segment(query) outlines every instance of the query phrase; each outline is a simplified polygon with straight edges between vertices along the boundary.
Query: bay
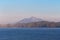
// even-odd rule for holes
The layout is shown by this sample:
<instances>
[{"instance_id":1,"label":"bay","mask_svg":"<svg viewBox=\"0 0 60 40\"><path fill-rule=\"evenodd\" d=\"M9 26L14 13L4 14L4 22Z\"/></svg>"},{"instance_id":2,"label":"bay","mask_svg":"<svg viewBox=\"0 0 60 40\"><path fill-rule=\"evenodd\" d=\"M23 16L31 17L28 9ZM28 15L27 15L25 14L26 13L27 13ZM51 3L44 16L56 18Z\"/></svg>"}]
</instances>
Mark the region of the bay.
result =
<instances>
[{"instance_id":1,"label":"bay","mask_svg":"<svg viewBox=\"0 0 60 40\"><path fill-rule=\"evenodd\" d=\"M0 28L0 40L60 40L60 28Z\"/></svg>"}]
</instances>

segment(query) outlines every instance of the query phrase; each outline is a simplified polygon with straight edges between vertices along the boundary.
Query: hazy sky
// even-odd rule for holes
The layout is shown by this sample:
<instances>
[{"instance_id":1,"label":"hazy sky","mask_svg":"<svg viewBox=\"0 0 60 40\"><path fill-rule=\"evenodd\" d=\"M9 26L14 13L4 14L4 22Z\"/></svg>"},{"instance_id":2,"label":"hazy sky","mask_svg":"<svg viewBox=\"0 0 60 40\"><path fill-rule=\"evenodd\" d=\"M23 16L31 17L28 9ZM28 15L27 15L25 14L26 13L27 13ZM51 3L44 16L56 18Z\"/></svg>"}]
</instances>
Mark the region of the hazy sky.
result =
<instances>
[{"instance_id":1,"label":"hazy sky","mask_svg":"<svg viewBox=\"0 0 60 40\"><path fill-rule=\"evenodd\" d=\"M59 19L60 21L59 17L60 19L60 0L0 0L0 23L13 22L18 21L23 18L26 17L34 16L37 17L44 18L48 20L48 19L51 20L49 19L53 20L55 18Z\"/></svg>"}]
</instances>

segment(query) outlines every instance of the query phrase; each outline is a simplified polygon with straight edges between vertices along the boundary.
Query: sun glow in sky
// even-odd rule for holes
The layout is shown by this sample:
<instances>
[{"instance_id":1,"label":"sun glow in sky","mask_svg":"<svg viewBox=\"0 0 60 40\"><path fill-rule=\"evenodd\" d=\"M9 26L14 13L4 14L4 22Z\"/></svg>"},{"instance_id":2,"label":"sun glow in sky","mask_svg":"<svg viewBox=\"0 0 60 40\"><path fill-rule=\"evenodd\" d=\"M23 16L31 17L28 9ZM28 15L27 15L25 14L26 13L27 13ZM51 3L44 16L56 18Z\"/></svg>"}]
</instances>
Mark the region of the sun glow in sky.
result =
<instances>
[{"instance_id":1,"label":"sun glow in sky","mask_svg":"<svg viewBox=\"0 0 60 40\"><path fill-rule=\"evenodd\" d=\"M54 19L57 21L59 21L60 19L59 20L60 17L60 0L0 0L0 23L14 22L18 21L23 18L33 16L43 18L47 20L51 20L50 19L52 20ZM55 19L56 17L58 20Z\"/></svg>"}]
</instances>

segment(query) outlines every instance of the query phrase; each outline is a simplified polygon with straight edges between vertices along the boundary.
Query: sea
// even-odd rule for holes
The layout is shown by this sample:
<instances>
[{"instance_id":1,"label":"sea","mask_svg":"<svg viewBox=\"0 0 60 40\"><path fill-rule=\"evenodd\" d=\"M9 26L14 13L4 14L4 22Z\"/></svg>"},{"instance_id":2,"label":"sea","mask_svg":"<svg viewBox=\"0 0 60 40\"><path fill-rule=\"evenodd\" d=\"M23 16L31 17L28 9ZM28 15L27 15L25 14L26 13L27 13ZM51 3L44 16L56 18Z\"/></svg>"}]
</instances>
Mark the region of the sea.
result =
<instances>
[{"instance_id":1,"label":"sea","mask_svg":"<svg viewBox=\"0 0 60 40\"><path fill-rule=\"evenodd\" d=\"M0 40L60 40L60 28L0 28Z\"/></svg>"}]
</instances>

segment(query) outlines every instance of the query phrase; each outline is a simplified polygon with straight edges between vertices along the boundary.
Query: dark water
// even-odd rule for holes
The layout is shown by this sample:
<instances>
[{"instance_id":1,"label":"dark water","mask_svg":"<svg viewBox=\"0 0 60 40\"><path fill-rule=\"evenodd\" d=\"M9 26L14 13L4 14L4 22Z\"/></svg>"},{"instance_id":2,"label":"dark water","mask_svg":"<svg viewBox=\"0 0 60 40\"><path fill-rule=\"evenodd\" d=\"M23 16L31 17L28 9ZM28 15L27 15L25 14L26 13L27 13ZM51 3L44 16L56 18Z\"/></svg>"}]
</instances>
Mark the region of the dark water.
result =
<instances>
[{"instance_id":1,"label":"dark water","mask_svg":"<svg viewBox=\"0 0 60 40\"><path fill-rule=\"evenodd\" d=\"M0 28L0 40L60 40L60 29L56 28L57 29L53 28L55 29L51 28L49 29L47 28L43 28L37 29L39 28L35 29L32 28L31 30L31 28L29 29L30 28Z\"/></svg>"}]
</instances>

